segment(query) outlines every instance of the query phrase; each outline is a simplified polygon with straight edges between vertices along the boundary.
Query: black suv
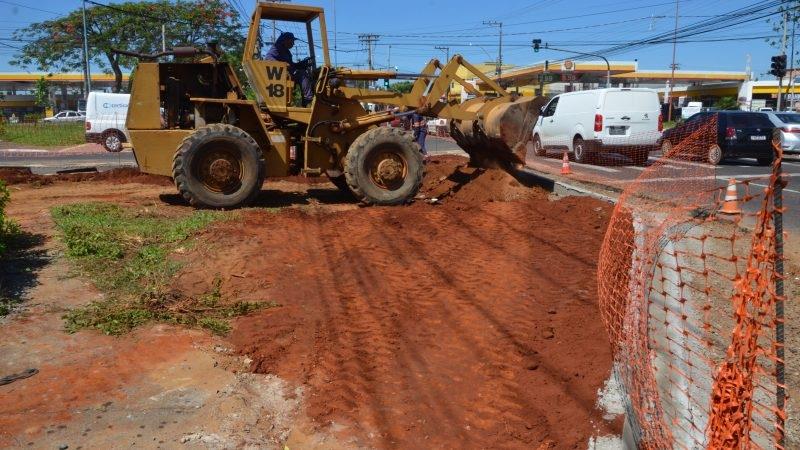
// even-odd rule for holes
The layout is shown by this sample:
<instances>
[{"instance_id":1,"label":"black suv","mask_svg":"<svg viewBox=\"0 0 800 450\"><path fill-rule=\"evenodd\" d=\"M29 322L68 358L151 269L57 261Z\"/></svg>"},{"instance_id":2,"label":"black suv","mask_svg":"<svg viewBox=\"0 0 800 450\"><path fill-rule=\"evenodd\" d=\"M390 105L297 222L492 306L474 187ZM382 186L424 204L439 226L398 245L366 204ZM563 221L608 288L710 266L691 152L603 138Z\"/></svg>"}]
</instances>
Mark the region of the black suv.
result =
<instances>
[{"instance_id":1,"label":"black suv","mask_svg":"<svg viewBox=\"0 0 800 450\"><path fill-rule=\"evenodd\" d=\"M659 141L663 156L669 155L673 148L716 117L717 121L717 132L716 141L711 140L705 145L694 141L686 151L680 151L681 155L693 156L706 161L710 164L716 165L726 158L748 157L757 159L758 164L763 166L770 165L773 161L775 153L772 144L772 135L774 126L766 114L757 112L735 111L716 111L712 112L701 112L693 115L684 122L677 124L674 128L664 131Z\"/></svg>"}]
</instances>

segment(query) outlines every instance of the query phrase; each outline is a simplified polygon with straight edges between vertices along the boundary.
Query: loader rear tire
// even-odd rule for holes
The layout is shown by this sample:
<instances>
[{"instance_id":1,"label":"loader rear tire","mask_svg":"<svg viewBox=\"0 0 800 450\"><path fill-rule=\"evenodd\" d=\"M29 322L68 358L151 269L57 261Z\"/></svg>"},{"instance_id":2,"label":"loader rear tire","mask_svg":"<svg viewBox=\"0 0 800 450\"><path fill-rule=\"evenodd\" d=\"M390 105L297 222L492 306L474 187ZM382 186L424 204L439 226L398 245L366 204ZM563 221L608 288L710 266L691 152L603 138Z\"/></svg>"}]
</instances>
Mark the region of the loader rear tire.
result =
<instances>
[{"instance_id":1,"label":"loader rear tire","mask_svg":"<svg viewBox=\"0 0 800 450\"><path fill-rule=\"evenodd\" d=\"M265 177L265 164L262 151L254 139L246 132L236 127L225 124L213 124L200 128L184 139L173 158L173 179L182 197L194 207L216 209L229 209L243 206L252 202L259 193Z\"/></svg>"},{"instance_id":2,"label":"loader rear tire","mask_svg":"<svg viewBox=\"0 0 800 450\"><path fill-rule=\"evenodd\" d=\"M345 158L344 171L348 186L357 200L370 205L398 205L411 202L419 190L424 173L423 159L418 145L414 143L410 134L399 129L387 127L376 127L359 136L350 147Z\"/></svg>"}]
</instances>

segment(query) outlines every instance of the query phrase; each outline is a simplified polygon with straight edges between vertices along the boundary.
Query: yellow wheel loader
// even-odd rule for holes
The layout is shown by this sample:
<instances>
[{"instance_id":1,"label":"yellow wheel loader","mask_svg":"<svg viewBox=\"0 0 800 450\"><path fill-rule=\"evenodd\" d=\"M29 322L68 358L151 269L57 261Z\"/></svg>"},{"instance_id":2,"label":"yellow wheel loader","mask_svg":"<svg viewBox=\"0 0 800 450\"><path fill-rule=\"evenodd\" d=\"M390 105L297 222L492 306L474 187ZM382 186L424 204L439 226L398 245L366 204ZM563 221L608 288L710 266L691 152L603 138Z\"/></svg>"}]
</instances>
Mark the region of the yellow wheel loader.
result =
<instances>
[{"instance_id":1,"label":"yellow wheel loader","mask_svg":"<svg viewBox=\"0 0 800 450\"><path fill-rule=\"evenodd\" d=\"M248 204L257 196L266 176L287 176L295 171L310 177L326 174L341 189L348 191L364 204L395 205L411 201L419 189L424 171L423 158L410 133L383 125L409 112L449 119L451 136L470 155L472 164L497 166L508 169L524 161L524 151L545 99L515 96L457 55L443 65L434 58L415 78L411 93L403 94L366 87L377 80L398 78L395 71L355 70L331 66L323 9L293 4L259 3L256 8L244 48L243 67L256 98L250 100L232 68L220 60L221 52L212 44L204 50L182 46L157 55L118 51L141 59L134 77L126 126L137 162L143 172L171 176L181 195L193 206L208 208L232 208ZM313 99L303 107L292 104L295 85L287 63L266 59L263 38L275 23L288 23L306 34L297 40L304 48L313 86ZM455 82L476 97L463 103L448 100L446 94ZM463 66L486 86L485 94L456 74ZM386 111L368 112L364 104L386 105ZM171 56L169 63L158 60Z\"/></svg>"}]
</instances>

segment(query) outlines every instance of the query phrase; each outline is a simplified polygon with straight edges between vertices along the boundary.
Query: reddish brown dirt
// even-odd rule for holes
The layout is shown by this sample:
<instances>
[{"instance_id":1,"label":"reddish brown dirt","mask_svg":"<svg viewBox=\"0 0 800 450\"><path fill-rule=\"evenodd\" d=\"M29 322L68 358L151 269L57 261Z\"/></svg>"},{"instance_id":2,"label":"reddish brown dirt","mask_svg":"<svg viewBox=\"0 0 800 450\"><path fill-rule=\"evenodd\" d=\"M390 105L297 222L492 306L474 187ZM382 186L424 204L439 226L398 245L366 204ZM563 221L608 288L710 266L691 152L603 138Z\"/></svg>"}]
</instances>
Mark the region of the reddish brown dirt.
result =
<instances>
[{"instance_id":1,"label":"reddish brown dirt","mask_svg":"<svg viewBox=\"0 0 800 450\"><path fill-rule=\"evenodd\" d=\"M460 156L443 156L430 159L426 168L426 172L420 194L427 199L436 199L447 202L457 202L461 207L475 206L486 202L518 200L542 195L544 191L523 186L515 179L507 173L498 169L486 169L467 167L468 159Z\"/></svg>"},{"instance_id":2,"label":"reddish brown dirt","mask_svg":"<svg viewBox=\"0 0 800 450\"><path fill-rule=\"evenodd\" d=\"M275 301L282 306L237 320L231 339L239 352L252 357L252 371L274 374L306 387L306 413L322 430L334 423L343 427L340 434L380 448L586 448L589 436L619 433L618 424L608 424L595 408L596 393L610 373L611 354L596 302L596 257L610 213L610 206L588 199L574 197L551 203L543 193L528 193L528 199L509 202L474 202L464 209L457 202L434 206L419 203L406 208L365 208L354 211L329 213L288 210L279 213L245 212L240 222L219 224L201 238L208 243L178 277L176 288L195 293L207 291L214 275L222 276L224 293L241 299Z\"/></svg>"},{"instance_id":3,"label":"reddish brown dirt","mask_svg":"<svg viewBox=\"0 0 800 450\"><path fill-rule=\"evenodd\" d=\"M78 182L93 181L100 182L129 183L135 183L160 186L169 186L173 185L171 179L167 177L142 173L138 169L128 168L119 168L103 172L50 175L44 175L32 174L28 169L4 168L0 168L0 179L10 185L21 184L26 184L47 185L59 181Z\"/></svg>"},{"instance_id":4,"label":"reddish brown dirt","mask_svg":"<svg viewBox=\"0 0 800 450\"><path fill-rule=\"evenodd\" d=\"M551 203L544 192L521 187L504 173L461 167L465 160L447 158L429 165L423 193L445 194L442 206L419 202L409 207L340 210L324 203L306 203L296 193L276 191L281 182L266 187L264 202L282 194L285 203L301 208L244 210L236 221L217 223L199 238L207 244L180 256L189 263L179 274L173 286L187 295L207 293L217 274L223 281L223 296L254 301L272 301L282 305L237 320L230 339L239 353L251 357L253 372L274 374L304 388L304 411L321 433L336 432L343 441L381 448L586 448L590 436L619 433L619 424L605 422L595 406L596 393L610 373L611 355L598 312L595 283L596 259L611 207L588 199L570 198ZM26 420L41 426L71 420L69 411L131 394L128 387L156 364L170 364L170 354L185 354L186 338L166 342L144 330L116 342L109 358L77 358L75 364L60 362L14 388L16 401L1 414L19 435ZM75 201L113 201L184 210L157 197L171 188L122 186L117 182L74 184L58 182L46 187L16 186L14 216L28 226L41 222L49 205ZM110 338L79 332L89 355L109 346Z\"/></svg>"}]
</instances>

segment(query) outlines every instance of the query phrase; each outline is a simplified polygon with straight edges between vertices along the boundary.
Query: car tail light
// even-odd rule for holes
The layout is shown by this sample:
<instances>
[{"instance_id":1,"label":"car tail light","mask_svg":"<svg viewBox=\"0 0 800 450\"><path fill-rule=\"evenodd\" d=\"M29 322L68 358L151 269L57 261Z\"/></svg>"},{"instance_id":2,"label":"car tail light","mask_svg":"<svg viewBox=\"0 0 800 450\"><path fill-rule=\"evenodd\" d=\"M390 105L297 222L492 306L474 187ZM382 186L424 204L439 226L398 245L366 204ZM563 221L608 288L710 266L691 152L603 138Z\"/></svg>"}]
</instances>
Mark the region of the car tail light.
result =
<instances>
[{"instance_id":1,"label":"car tail light","mask_svg":"<svg viewBox=\"0 0 800 450\"><path fill-rule=\"evenodd\" d=\"M659 132L663 131L663 115L661 114L659 114L658 119L658 130Z\"/></svg>"},{"instance_id":2,"label":"car tail light","mask_svg":"<svg viewBox=\"0 0 800 450\"><path fill-rule=\"evenodd\" d=\"M601 132L603 128L603 117L600 113L595 115L594 126L594 131L597 132Z\"/></svg>"},{"instance_id":3,"label":"car tail light","mask_svg":"<svg viewBox=\"0 0 800 450\"><path fill-rule=\"evenodd\" d=\"M86 121L85 124L85 130L87 131L91 130L91 123L88 121Z\"/></svg>"},{"instance_id":4,"label":"car tail light","mask_svg":"<svg viewBox=\"0 0 800 450\"><path fill-rule=\"evenodd\" d=\"M783 127L782 126L781 131L788 133L795 133L800 134L800 128L793 128Z\"/></svg>"},{"instance_id":5,"label":"car tail light","mask_svg":"<svg viewBox=\"0 0 800 450\"><path fill-rule=\"evenodd\" d=\"M726 130L726 138L731 139L735 139L736 137L736 132L735 128L731 127L727 127Z\"/></svg>"}]
</instances>

